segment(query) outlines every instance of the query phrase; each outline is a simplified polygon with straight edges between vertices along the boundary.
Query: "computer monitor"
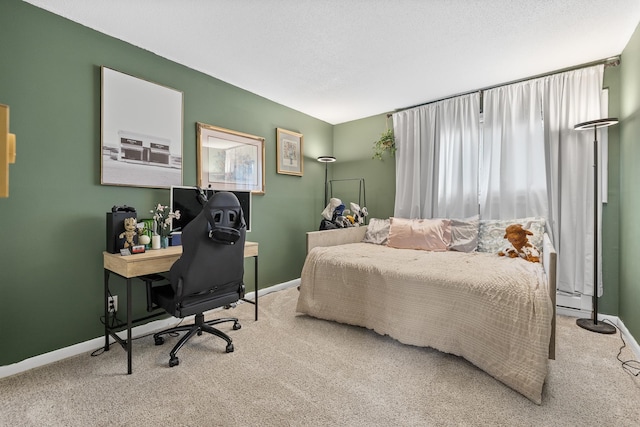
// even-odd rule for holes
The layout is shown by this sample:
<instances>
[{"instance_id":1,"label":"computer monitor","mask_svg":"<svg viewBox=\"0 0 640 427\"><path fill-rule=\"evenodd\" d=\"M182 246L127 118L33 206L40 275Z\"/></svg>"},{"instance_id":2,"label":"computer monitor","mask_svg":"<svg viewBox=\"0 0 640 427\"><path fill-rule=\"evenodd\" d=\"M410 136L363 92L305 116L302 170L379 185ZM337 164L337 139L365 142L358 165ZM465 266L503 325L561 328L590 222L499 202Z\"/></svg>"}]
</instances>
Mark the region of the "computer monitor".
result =
<instances>
[{"instance_id":1,"label":"computer monitor","mask_svg":"<svg viewBox=\"0 0 640 427\"><path fill-rule=\"evenodd\" d=\"M172 223L172 231L180 231L201 212L206 202L214 193L223 190L203 189L193 186L171 186L171 193L170 206L173 211L180 210L180 219L174 219ZM239 201L243 211L247 232L251 231L251 191L229 191L235 194Z\"/></svg>"}]
</instances>

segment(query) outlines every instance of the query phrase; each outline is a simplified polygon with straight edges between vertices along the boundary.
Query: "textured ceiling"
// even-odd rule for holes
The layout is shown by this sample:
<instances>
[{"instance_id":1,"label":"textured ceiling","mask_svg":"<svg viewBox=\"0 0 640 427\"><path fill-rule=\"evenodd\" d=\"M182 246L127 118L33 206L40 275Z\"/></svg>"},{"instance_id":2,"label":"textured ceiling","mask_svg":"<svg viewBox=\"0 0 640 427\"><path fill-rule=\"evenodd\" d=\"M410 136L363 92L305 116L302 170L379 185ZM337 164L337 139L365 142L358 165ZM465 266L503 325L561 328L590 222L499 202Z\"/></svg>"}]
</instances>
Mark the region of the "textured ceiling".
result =
<instances>
[{"instance_id":1,"label":"textured ceiling","mask_svg":"<svg viewBox=\"0 0 640 427\"><path fill-rule=\"evenodd\" d=\"M29 3L244 89L332 124L336 124L387 112L490 86L596 61L620 54L640 21L640 0L243 0L24 0Z\"/></svg>"}]
</instances>

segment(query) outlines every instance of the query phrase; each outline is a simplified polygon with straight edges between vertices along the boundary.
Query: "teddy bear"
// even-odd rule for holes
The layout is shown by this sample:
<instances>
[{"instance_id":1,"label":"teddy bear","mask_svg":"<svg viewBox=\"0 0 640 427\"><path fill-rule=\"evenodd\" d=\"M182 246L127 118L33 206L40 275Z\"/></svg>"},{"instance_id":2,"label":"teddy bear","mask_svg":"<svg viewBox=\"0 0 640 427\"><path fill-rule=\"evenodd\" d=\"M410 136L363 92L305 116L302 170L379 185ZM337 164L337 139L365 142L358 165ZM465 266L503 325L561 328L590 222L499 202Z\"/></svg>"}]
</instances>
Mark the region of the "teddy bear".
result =
<instances>
[{"instance_id":1,"label":"teddy bear","mask_svg":"<svg viewBox=\"0 0 640 427\"><path fill-rule=\"evenodd\" d=\"M135 241L141 232L137 227L137 219L134 217L124 218L124 227L125 231L118 236L121 239L125 239L124 246L125 249L136 245L137 243Z\"/></svg>"},{"instance_id":2,"label":"teddy bear","mask_svg":"<svg viewBox=\"0 0 640 427\"><path fill-rule=\"evenodd\" d=\"M531 262L540 262L540 253L538 249L528 241L528 235L534 235L531 231L523 228L522 224L513 224L506 227L504 238L508 240L511 245L498 252L498 256L508 256L512 258L516 258L519 257Z\"/></svg>"}]
</instances>

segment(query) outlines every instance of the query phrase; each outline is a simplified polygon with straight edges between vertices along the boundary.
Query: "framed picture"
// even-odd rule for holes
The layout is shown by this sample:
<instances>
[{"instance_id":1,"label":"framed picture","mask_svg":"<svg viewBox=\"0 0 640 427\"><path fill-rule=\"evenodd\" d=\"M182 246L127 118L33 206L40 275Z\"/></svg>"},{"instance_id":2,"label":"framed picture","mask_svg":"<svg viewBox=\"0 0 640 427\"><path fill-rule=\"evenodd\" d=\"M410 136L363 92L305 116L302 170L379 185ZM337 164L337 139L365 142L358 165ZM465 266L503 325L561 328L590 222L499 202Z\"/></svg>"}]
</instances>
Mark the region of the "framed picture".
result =
<instances>
[{"instance_id":1,"label":"framed picture","mask_svg":"<svg viewBox=\"0 0 640 427\"><path fill-rule=\"evenodd\" d=\"M204 188L211 188L215 190L244 191L250 191L256 194L265 194L265 139L260 137L205 124L197 122L197 166L198 186Z\"/></svg>"},{"instance_id":2,"label":"framed picture","mask_svg":"<svg viewBox=\"0 0 640 427\"><path fill-rule=\"evenodd\" d=\"M277 153L277 173L282 174L301 176L303 175L303 135L299 133L294 132L279 128L277 128L277 145L276 149Z\"/></svg>"},{"instance_id":3,"label":"framed picture","mask_svg":"<svg viewBox=\"0 0 640 427\"><path fill-rule=\"evenodd\" d=\"M128 75L103 66L101 70L102 85L101 90L101 184L142 187L169 188L173 185L182 185L183 96L182 92Z\"/></svg>"}]
</instances>

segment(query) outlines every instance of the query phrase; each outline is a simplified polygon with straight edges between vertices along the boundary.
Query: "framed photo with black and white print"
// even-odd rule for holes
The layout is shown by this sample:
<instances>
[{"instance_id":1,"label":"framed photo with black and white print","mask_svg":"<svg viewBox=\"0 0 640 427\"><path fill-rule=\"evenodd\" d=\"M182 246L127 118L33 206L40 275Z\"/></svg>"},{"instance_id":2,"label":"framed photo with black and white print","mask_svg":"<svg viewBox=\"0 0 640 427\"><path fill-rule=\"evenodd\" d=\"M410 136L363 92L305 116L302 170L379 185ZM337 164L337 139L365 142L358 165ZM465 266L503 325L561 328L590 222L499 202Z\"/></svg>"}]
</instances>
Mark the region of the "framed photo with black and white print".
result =
<instances>
[{"instance_id":1,"label":"framed photo with black and white print","mask_svg":"<svg viewBox=\"0 0 640 427\"><path fill-rule=\"evenodd\" d=\"M101 184L138 187L167 188L182 184L183 92L102 66L101 75Z\"/></svg>"}]
</instances>

